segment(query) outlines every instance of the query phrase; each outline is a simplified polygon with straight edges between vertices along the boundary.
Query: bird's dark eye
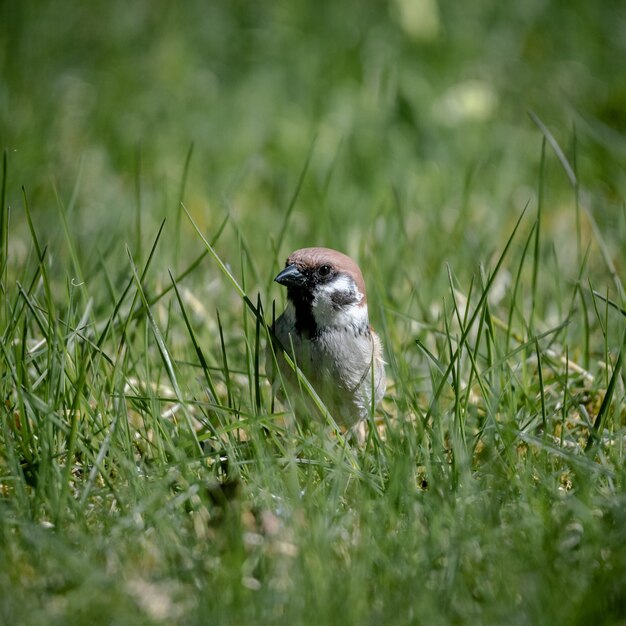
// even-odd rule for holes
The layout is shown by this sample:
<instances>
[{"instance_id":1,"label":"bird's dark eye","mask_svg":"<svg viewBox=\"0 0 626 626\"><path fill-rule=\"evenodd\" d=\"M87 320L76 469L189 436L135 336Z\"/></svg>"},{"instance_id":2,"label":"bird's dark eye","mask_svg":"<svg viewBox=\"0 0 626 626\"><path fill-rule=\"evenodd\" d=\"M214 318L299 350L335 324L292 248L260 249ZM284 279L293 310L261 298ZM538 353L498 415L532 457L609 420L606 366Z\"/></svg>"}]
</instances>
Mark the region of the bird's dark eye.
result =
<instances>
[{"instance_id":1,"label":"bird's dark eye","mask_svg":"<svg viewBox=\"0 0 626 626\"><path fill-rule=\"evenodd\" d=\"M327 277L331 274L331 269L329 265L323 265L319 267L318 271L318 275L321 277Z\"/></svg>"}]
</instances>

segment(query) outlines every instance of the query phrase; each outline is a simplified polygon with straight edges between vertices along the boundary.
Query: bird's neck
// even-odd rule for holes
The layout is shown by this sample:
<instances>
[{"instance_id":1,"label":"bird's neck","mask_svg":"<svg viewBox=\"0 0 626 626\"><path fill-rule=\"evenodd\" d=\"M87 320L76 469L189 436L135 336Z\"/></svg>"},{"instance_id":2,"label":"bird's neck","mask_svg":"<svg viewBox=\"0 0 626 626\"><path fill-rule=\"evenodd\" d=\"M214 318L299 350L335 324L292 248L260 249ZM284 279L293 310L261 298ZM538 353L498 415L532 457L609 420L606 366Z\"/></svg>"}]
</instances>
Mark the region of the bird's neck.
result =
<instances>
[{"instance_id":1,"label":"bird's neck","mask_svg":"<svg viewBox=\"0 0 626 626\"><path fill-rule=\"evenodd\" d=\"M341 306L317 303L305 293L297 292L288 294L289 303L291 307L296 331L303 337L309 339L317 337L327 332L345 332L355 335L363 335L368 333L370 328L367 305L363 302L357 304Z\"/></svg>"}]
</instances>

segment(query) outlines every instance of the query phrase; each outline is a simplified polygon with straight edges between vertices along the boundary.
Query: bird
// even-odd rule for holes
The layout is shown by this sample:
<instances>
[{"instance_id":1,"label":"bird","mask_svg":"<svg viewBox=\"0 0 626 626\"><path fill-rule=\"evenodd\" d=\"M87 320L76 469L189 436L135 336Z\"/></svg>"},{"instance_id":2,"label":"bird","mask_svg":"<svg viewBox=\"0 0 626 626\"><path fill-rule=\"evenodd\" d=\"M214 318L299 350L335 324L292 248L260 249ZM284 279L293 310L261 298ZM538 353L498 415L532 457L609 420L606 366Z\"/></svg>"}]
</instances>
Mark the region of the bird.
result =
<instances>
[{"instance_id":1,"label":"bird","mask_svg":"<svg viewBox=\"0 0 626 626\"><path fill-rule=\"evenodd\" d=\"M365 284L361 270L353 259L337 250L321 247L309 247L295 250L287 259L284 269L273 279L288 290L285 311L271 325L272 348L266 354L266 372L275 389L280 386L280 378L284 381L288 391L298 390L298 380L293 368L284 357L284 351L302 372L341 429L354 432L358 440L363 440L365 420L382 398L386 390L385 365L381 340L369 322ZM315 409L310 397L304 392L289 395L290 402L296 397L294 408L297 418L306 413L305 422ZM280 377L275 374L275 363L280 369Z\"/></svg>"}]
</instances>

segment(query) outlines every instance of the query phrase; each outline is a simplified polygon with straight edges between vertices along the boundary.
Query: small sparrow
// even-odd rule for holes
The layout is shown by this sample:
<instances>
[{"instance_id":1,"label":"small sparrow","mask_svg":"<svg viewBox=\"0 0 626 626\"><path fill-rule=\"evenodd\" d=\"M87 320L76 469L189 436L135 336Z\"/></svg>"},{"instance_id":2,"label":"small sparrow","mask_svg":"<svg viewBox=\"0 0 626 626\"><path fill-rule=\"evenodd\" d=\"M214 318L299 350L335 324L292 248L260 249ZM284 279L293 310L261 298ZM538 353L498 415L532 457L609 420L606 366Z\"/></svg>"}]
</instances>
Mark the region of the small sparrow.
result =
<instances>
[{"instance_id":1,"label":"small sparrow","mask_svg":"<svg viewBox=\"0 0 626 626\"><path fill-rule=\"evenodd\" d=\"M283 355L283 350L292 358L315 390L339 426L359 429L374 405L379 403L386 389L386 382L381 341L369 323L364 279L358 266L351 258L340 252L328 248L312 247L295 251L287 259L285 268L275 277L275 281L287 288L287 307L272 326L276 358L282 377L292 389L297 389L297 377ZM272 383L279 383L273 371L274 360L269 350L266 371ZM295 411L300 414L303 408L301 402ZM310 409L312 405L308 401L305 408Z\"/></svg>"}]
</instances>

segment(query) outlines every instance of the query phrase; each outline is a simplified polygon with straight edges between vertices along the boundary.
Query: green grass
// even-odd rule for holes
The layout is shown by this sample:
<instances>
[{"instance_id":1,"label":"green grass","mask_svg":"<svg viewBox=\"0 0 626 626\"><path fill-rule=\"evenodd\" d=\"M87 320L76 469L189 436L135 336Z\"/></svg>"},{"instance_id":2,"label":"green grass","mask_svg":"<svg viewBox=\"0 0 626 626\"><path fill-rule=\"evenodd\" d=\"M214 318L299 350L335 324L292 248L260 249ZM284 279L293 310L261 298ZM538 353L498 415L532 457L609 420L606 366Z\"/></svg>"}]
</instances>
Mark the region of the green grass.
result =
<instances>
[{"instance_id":1,"label":"green grass","mask_svg":"<svg viewBox=\"0 0 626 626\"><path fill-rule=\"evenodd\" d=\"M0 623L13 624L626 624L626 382L625 207L626 93L615 60L624 55L618 26L626 17L621 3L526 3L514 8L493 4L337 2L207 3L92 3L89 8L71 0L37 2L0 3L0 136L3 152L0 205ZM268 323L283 309L284 293L271 281L289 252L305 245L336 246L357 258L367 280L371 317L385 344L390 385L365 444L352 445L327 421L301 426L271 394L263 370Z\"/></svg>"}]
</instances>

